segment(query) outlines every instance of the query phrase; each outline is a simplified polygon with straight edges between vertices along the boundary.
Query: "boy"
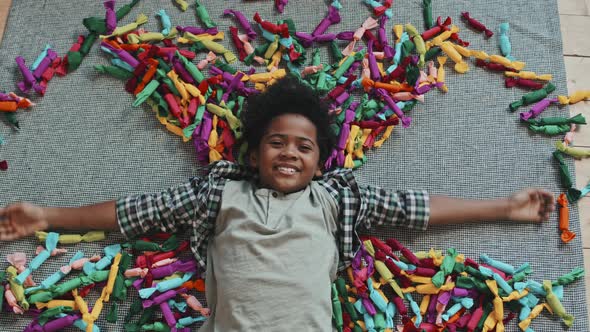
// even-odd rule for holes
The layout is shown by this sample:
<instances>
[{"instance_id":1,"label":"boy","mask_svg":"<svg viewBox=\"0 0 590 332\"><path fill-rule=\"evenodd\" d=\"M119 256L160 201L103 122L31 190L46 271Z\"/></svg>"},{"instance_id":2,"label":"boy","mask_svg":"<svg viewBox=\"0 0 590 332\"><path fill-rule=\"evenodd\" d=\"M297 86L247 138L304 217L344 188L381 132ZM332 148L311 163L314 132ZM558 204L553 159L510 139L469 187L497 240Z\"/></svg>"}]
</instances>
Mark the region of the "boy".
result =
<instances>
[{"instance_id":1,"label":"boy","mask_svg":"<svg viewBox=\"0 0 590 332\"><path fill-rule=\"evenodd\" d=\"M201 331L288 330L331 331L331 307L330 286L338 271L349 264L359 244L357 230L387 223L412 228L425 229L428 224L434 225L475 221L544 221L555 208L552 193L538 189L522 190L508 197L494 200L468 200L429 195L423 191L410 190L394 192L382 188L357 184L350 170L333 170L322 174L322 165L331 151L333 144L327 107L316 94L293 77L286 77L268 88L264 93L250 97L247 111L243 113L243 139L248 145L248 168L223 161L212 165L206 178L196 177L181 185L160 193L125 197L118 200L77 208L49 208L20 202L0 209L0 240L13 240L47 228L119 230L128 238L152 231L176 232L181 228L190 227L191 247L197 261L206 271L206 295L211 314Z\"/></svg>"}]
</instances>

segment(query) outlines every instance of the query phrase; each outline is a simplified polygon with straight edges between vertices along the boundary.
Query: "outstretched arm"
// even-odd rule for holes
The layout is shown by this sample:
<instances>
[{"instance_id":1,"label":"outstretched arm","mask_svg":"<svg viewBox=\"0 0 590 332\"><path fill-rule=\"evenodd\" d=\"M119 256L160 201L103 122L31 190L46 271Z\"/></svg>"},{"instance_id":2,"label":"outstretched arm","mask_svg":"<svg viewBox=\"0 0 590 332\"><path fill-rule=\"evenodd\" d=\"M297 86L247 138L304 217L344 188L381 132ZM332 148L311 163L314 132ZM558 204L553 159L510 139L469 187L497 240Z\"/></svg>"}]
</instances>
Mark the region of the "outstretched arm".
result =
<instances>
[{"instance_id":1,"label":"outstretched arm","mask_svg":"<svg viewBox=\"0 0 590 332\"><path fill-rule=\"evenodd\" d=\"M497 221L505 220L521 222L541 222L547 220L550 214L555 208L555 201L553 196L550 192L540 189L526 189L516 192L508 197L488 200L471 200L454 198L434 195L430 197L430 225L436 225L453 224L467 222L474 222Z\"/></svg>"},{"instance_id":2,"label":"outstretched arm","mask_svg":"<svg viewBox=\"0 0 590 332\"><path fill-rule=\"evenodd\" d=\"M108 201L103 203L73 208L43 207L28 203L16 203L0 209L0 241L4 241L13 240L34 234L34 232L49 229L55 229L82 230L88 229L97 230L119 230L115 209L115 201Z\"/></svg>"}]
</instances>

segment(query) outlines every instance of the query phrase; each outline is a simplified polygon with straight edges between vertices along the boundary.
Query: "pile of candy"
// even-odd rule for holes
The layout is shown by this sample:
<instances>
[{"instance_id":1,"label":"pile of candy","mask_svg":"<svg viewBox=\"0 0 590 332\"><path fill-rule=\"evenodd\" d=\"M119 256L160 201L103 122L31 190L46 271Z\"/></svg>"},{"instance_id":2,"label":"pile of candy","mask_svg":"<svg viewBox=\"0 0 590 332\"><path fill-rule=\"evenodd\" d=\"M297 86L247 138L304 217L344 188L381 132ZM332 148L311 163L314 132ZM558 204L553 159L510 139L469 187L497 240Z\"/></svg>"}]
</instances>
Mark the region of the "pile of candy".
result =
<instances>
[{"instance_id":1,"label":"pile of candy","mask_svg":"<svg viewBox=\"0 0 590 332\"><path fill-rule=\"evenodd\" d=\"M584 276L583 269L577 268L553 281L545 280L541 283L525 278L532 272L528 262L517 268L509 264L481 255L479 263L458 253L454 248L448 249L446 255L432 249L428 252L413 253L395 239L389 239L384 242L374 237L364 238L363 244L348 270L349 285L343 278L339 278L332 286L334 324L339 331L401 331L405 332L436 331L503 331L506 323L518 316L518 325L522 331L532 331L529 324L545 309L560 317L567 327L573 324L574 317L568 314L562 304L563 287ZM394 326L394 320L397 313L402 317L402 325ZM413 298L418 296L423 297L419 304ZM400 251L402 257L398 258L394 252ZM505 307L511 312L505 317Z\"/></svg>"},{"instance_id":2,"label":"pile of candy","mask_svg":"<svg viewBox=\"0 0 590 332\"><path fill-rule=\"evenodd\" d=\"M503 331L506 323L518 315L520 328L527 332L532 321L545 308L562 318L565 326L572 326L574 317L566 313L560 301L563 296L563 287L583 277L583 269L577 268L552 282L547 280L541 283L525 278L532 272L528 262L517 268L482 254L480 264L450 248L445 256L439 251L413 253L395 239L382 241L374 237L365 237L361 248L347 271L348 282L341 277L332 285L334 322L339 331L393 331L396 314L400 315L403 325L397 327L397 331L435 331L463 329L469 331ZM25 253L17 253L6 255L10 265L0 278L5 289L3 297L11 311L17 314L30 313L34 318L25 331L58 331L72 325L86 331L100 331L94 323L100 316L104 307L110 304L105 320L112 323L117 323L117 304L128 299L128 289L135 289L139 298L131 306L125 318L125 331L157 331L190 330L189 326L205 320L209 313L190 291L194 290L203 293L204 285L194 260L178 258L189 248L188 241L178 241L174 235L160 234L127 243L110 245L104 248L104 255L87 257L79 250L56 272L36 285L31 276L51 256L65 255L68 251L56 245L105 240L104 232L90 232L84 235L60 235L56 233L37 232L36 236L46 244L37 248L37 256L27 265ZM95 289L100 295L90 308L88 302L88 295ZM504 305L512 312L504 317ZM423 296L420 305L413 298ZM158 306L162 315L155 315ZM72 277L74 271L79 271L77 277ZM136 322L132 319L137 315L141 316Z\"/></svg>"},{"instance_id":3,"label":"pile of candy","mask_svg":"<svg viewBox=\"0 0 590 332\"><path fill-rule=\"evenodd\" d=\"M117 323L117 302L126 301L129 287L137 289L139 298L131 307L126 315L124 324L127 331L171 331L191 331L188 326L205 320L209 313L194 296L190 294L191 290L204 292L204 282L199 276L196 263L191 256L180 260L181 253L190 253L188 240L178 241L174 235L161 234L123 244L115 244L104 247L104 256L95 255L87 258L81 250L77 252L59 270L38 284L33 281L32 274L50 257L67 253L67 249L57 248L57 244L67 244L105 240L105 232L90 232L84 235L60 235L56 233L37 232L36 236L45 243L45 247L39 246L36 257L27 264L25 253L7 254L7 261L11 264L0 278L4 296L0 296L0 309L4 298L11 311L17 314L32 313L34 318L25 331L59 331L72 325L86 331L100 331L94 323L100 316L104 306L111 303L105 320L112 323ZM92 290L97 290L100 295L93 305L89 306L87 297ZM154 315L159 306L164 321L158 320ZM66 276L72 277L74 271L79 271L78 276L62 281ZM139 314L140 318L134 323L133 317ZM160 245L152 240L163 241Z\"/></svg>"}]
</instances>

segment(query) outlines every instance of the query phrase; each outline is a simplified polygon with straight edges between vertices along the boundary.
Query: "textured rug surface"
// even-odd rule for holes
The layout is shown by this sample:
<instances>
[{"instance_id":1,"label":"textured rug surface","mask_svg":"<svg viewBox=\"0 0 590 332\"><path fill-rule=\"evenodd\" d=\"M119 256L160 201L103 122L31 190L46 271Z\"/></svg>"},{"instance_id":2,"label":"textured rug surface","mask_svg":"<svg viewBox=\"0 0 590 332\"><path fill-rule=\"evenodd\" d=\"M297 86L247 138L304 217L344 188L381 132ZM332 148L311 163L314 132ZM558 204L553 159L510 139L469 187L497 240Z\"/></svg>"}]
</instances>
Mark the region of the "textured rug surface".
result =
<instances>
[{"instance_id":1,"label":"textured rug surface","mask_svg":"<svg viewBox=\"0 0 590 332\"><path fill-rule=\"evenodd\" d=\"M0 205L22 200L52 206L73 206L113 199L126 194L159 191L201 172L192 146L166 131L148 108L131 108L132 96L124 91L122 81L96 73L92 66L108 63L109 58L95 45L78 70L64 77L56 77L50 82L45 97L31 96L38 106L17 115L22 129L17 133L0 121L0 135L6 139L6 145L0 147L0 159L9 160L9 170L0 174ZM381 185L392 189L413 188L459 197L486 198L503 196L524 187L538 186L559 194L561 189L557 169L550 156L556 139L533 135L519 123L518 113L508 112L508 104L520 98L524 90L504 88L502 75L476 68L470 59L470 71L462 75L456 74L450 66L446 66L448 93L432 92L410 114L414 121L408 129L396 127L390 139L380 148L368 153L368 162L355 172L361 183ZM532 280L554 279L575 267L583 267L583 261L578 209L572 206L570 226L579 236L566 246L559 239L557 212L543 225L529 224L493 223L430 228L426 233L398 229L376 230L381 237L396 237L412 250L445 249L452 247L474 260L484 253L517 266L528 261L533 269ZM471 43L470 48L496 55L500 53L496 35L489 39L470 29L459 19L461 11L468 11L496 32L501 22L509 22L513 57L527 63L527 70L553 74L557 94L567 94L559 21L556 0L545 0L535 4L524 0L476 0L472 1L433 1L433 16L450 16L461 29L460 36ZM14 0L0 51L0 90L13 91L21 77L13 58L21 54L29 65L48 42L61 55L65 54L78 35L86 32L81 21L87 16L104 16L103 1ZM272 1L203 1L213 19L227 34L223 44L235 51L229 40L228 26L236 24L233 18L220 16L224 8L240 9L250 20L257 11L269 21L292 17L298 30L311 32L327 12L327 1L291 0L282 16L276 12ZM151 18L144 28L158 31L159 23L154 13L165 8L174 25L198 25L192 6L183 13L170 1L142 0L121 23L130 23L142 12ZM569 331L589 331L583 280L565 287L564 308L577 318ZM33 277L39 281L67 262L71 254L80 249L88 254L101 253L104 246L123 240L119 235L111 234L106 242L68 246L70 255L48 260ZM411 23L423 31L421 1L395 1L387 30L390 39L393 24ZM356 29L371 12L362 0L343 1L342 22L330 28L329 33ZM38 244L32 237L12 243L0 243L0 269L6 268L5 255L15 251L25 251L30 258ZM0 316L0 330L19 331L31 320L31 315L17 316L3 312ZM565 328L558 318L544 313L531 324L535 331L559 331ZM102 317L97 323L104 331L122 330L120 325L107 323ZM552 107L545 116L567 115L567 109ZM325 63L330 63L326 46L321 46ZM119 313L122 318L127 306L119 306ZM517 328L512 322L506 329L516 332ZM117 7L128 2L119 1Z\"/></svg>"}]
</instances>

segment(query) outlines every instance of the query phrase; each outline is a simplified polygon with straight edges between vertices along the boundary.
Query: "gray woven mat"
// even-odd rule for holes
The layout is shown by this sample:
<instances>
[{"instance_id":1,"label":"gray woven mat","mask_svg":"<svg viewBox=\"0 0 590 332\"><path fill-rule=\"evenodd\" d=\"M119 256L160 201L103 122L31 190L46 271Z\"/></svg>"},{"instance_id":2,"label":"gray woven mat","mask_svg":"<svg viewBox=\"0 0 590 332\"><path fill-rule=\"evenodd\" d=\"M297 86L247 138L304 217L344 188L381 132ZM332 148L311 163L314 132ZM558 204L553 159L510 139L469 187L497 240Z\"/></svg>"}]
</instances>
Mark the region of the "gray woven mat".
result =
<instances>
[{"instance_id":1,"label":"gray woven mat","mask_svg":"<svg viewBox=\"0 0 590 332\"><path fill-rule=\"evenodd\" d=\"M165 131L148 108L131 108L132 96L125 92L121 81L97 74L92 65L108 63L108 58L95 45L79 69L63 78L56 77L50 83L45 97L31 96L39 104L30 111L18 113L22 129L15 133L4 123L0 124L0 133L8 143L0 148L0 159L8 159L10 169L0 174L0 205L22 200L46 205L69 206L98 202L127 194L156 191L178 183L199 172L192 146ZM448 93L431 92L412 112L413 124L409 129L396 128L390 140L379 149L368 153L368 163L355 172L362 183L382 185L391 188L424 188L436 193L475 198L499 197L526 186L540 186L558 194L561 190L556 168L551 159L555 139L530 134L519 122L518 114L507 111L508 104L523 95L523 90L503 88L503 77L472 66L468 73L460 76L447 66ZM403 229L377 230L382 237L396 237L413 250L456 248L476 260L482 252L516 265L530 262L535 280L553 279L575 267L583 267L581 236L565 246L559 240L556 212L544 225L499 223L432 228L423 234ZM461 37L471 42L470 48L499 54L496 36L487 40L459 20L460 11L468 11L495 31L501 22L509 22L514 57L527 63L527 70L553 74L558 95L567 93L556 1L548 0L532 5L530 1L479 0L475 1L433 1L434 16L450 16L461 29ZM82 18L105 15L101 1L60 1L14 0L1 47L0 70L0 89L10 91L21 78L13 59L20 54L30 64L48 42L60 55L64 55L78 35L85 33ZM327 1L292 0L282 16L277 14L271 1L229 1L202 1L223 32L236 23L232 18L220 16L224 8L240 9L250 19L257 10L264 19L292 18L300 31L311 32L327 11ZM122 22L129 23L142 11L150 17L145 29L156 30L160 27L154 13L164 7L175 25L197 25L193 7L183 13L170 1L143 1ZM577 316L571 331L588 331L584 283L580 281L566 287L563 303L567 311ZM328 31L333 32L356 29L371 12L361 0L343 1L342 22ZM388 31L395 24L411 22L422 31L421 1L395 1ZM37 244L31 237L17 242L0 244L0 268L5 268L4 255L16 251L25 251L31 257ZM1 313L0 322L3 331L20 331L32 317ZM531 324L536 331L558 331L564 328L559 319L543 314ZM107 241L68 247L72 253L81 248L88 254L100 253L105 245L122 240L113 233ZM34 276L37 281L50 274L70 258L51 258ZM580 235L578 208L571 207L571 229ZM101 320L97 324L104 330L121 330L120 326ZM552 107L546 115L566 115L568 110ZM232 49L227 35L223 43ZM513 323L508 326L509 331L518 330ZM122 317L125 310L123 306L118 309Z\"/></svg>"}]
</instances>

